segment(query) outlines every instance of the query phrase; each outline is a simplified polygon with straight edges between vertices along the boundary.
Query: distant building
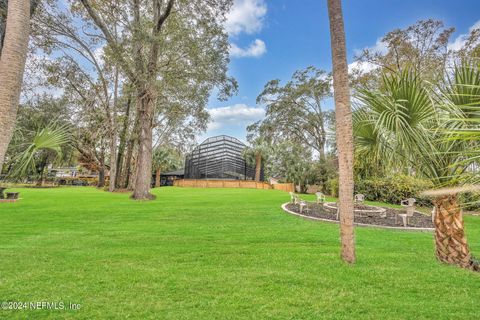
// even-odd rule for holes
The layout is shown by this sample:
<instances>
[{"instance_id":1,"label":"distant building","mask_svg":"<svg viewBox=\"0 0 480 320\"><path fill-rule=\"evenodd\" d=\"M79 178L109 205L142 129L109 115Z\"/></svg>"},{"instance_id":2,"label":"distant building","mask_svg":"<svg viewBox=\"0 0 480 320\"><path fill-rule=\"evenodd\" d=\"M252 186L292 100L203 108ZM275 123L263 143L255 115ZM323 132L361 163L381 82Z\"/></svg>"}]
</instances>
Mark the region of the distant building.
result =
<instances>
[{"instance_id":1,"label":"distant building","mask_svg":"<svg viewBox=\"0 0 480 320\"><path fill-rule=\"evenodd\" d=\"M180 179L184 179L184 169L180 169L180 170L171 171L169 172L161 173L160 178L160 185L163 186L173 186L174 179L175 180Z\"/></svg>"},{"instance_id":2,"label":"distant building","mask_svg":"<svg viewBox=\"0 0 480 320\"><path fill-rule=\"evenodd\" d=\"M207 139L195 148L191 153L187 155L185 162L185 170L184 175L185 179L211 179L234 180L254 180L255 176L255 167L248 164L245 159L244 152L246 145L237 139L226 135L212 137ZM261 179L263 182L263 169L262 167Z\"/></svg>"}]
</instances>

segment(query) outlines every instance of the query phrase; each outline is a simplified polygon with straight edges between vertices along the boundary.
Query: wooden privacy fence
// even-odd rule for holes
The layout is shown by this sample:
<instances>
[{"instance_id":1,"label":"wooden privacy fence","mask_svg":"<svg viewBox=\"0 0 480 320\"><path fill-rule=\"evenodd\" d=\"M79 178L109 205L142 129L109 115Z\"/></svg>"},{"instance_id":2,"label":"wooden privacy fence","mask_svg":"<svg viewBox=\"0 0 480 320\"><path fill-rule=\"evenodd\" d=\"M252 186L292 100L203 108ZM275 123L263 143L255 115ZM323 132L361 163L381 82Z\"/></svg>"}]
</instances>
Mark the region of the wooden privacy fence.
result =
<instances>
[{"instance_id":1,"label":"wooden privacy fence","mask_svg":"<svg viewBox=\"0 0 480 320\"><path fill-rule=\"evenodd\" d=\"M277 184L273 184L273 189L277 190L281 190L287 192L295 192L294 184L292 183L279 183Z\"/></svg>"},{"instance_id":2,"label":"wooden privacy fence","mask_svg":"<svg viewBox=\"0 0 480 320\"><path fill-rule=\"evenodd\" d=\"M248 180L207 180L185 179L174 180L173 185L179 187L207 188L242 188L265 189L273 189L287 191L287 192L292 191L293 193L293 184L276 184L272 185L266 182L259 182Z\"/></svg>"}]
</instances>

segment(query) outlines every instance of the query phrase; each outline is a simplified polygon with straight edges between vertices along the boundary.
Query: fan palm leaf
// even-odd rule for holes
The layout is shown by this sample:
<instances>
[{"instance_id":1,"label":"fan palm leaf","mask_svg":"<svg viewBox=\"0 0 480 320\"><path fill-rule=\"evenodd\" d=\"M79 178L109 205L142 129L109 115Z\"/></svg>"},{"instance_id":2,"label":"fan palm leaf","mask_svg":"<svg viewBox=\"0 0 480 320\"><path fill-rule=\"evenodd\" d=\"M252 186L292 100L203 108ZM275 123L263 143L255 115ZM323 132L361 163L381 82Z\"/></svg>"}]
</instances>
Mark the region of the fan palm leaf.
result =
<instances>
[{"instance_id":1,"label":"fan palm leaf","mask_svg":"<svg viewBox=\"0 0 480 320\"><path fill-rule=\"evenodd\" d=\"M36 164L35 157L40 150L53 150L58 156L61 155L61 149L63 145L70 143L71 137L69 129L67 125L62 125L52 122L44 128L38 131L35 135L31 143L28 144L23 152L18 155L14 160L15 164L14 168L10 176L16 178L24 177L35 170Z\"/></svg>"},{"instance_id":2,"label":"fan palm leaf","mask_svg":"<svg viewBox=\"0 0 480 320\"><path fill-rule=\"evenodd\" d=\"M464 143L465 148L459 151L461 155L456 164L466 166L467 168L467 173L464 178L467 182L476 183L480 183L480 179L473 169L478 167L480 162L480 68L477 61L465 61L460 65L454 67L453 76L448 78L447 83L441 94L445 97L446 105L450 110L454 110L451 114L449 125L447 129L446 139L452 141L460 142Z\"/></svg>"},{"instance_id":3,"label":"fan palm leaf","mask_svg":"<svg viewBox=\"0 0 480 320\"><path fill-rule=\"evenodd\" d=\"M400 73L385 74L382 78L382 88L376 91L364 90L359 91L357 98L364 110L363 112L368 114L370 124L362 129L371 131L383 139L386 145L383 150L389 149L389 153L383 153L383 157L387 154L396 160L389 163L395 167L411 167L412 163L416 164L415 160L419 145L423 148L428 145L432 138L428 129L432 124L436 116L436 112L433 101L430 97L427 89L413 72L407 70ZM357 148L361 146L361 139L357 139Z\"/></svg>"}]
</instances>

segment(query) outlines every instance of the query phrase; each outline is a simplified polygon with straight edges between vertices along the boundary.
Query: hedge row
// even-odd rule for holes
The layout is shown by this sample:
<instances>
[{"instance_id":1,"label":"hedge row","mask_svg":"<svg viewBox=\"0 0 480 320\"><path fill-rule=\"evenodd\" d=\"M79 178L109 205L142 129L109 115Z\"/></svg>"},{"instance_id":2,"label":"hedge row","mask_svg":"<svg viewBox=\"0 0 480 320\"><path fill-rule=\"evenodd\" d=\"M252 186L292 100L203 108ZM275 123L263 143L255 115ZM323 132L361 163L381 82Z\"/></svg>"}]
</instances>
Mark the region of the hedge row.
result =
<instances>
[{"instance_id":1,"label":"hedge row","mask_svg":"<svg viewBox=\"0 0 480 320\"><path fill-rule=\"evenodd\" d=\"M356 181L355 186L355 193L360 193L365 195L366 200L385 202L395 204L400 204L401 201L408 198L415 198L418 205L427 206L431 206L431 201L429 198L420 196L421 192L428 189L433 188L433 184L429 181L415 178L408 176L396 176L392 178L386 178L371 180L364 180Z\"/></svg>"},{"instance_id":2,"label":"hedge row","mask_svg":"<svg viewBox=\"0 0 480 320\"><path fill-rule=\"evenodd\" d=\"M55 179L59 185L63 185L82 186L96 186L98 183L98 178L88 177L64 177L60 178Z\"/></svg>"},{"instance_id":3,"label":"hedge row","mask_svg":"<svg viewBox=\"0 0 480 320\"><path fill-rule=\"evenodd\" d=\"M420 196L420 193L424 190L432 188L433 186L431 182L407 176L397 176L392 178L371 179L367 180L360 180L355 182L355 193L359 193L364 194L366 200L384 202L395 204L400 204L401 200L414 197L419 205L431 206L431 202L428 198ZM328 180L325 186L325 188L328 194L335 197L338 197L338 178Z\"/></svg>"}]
</instances>

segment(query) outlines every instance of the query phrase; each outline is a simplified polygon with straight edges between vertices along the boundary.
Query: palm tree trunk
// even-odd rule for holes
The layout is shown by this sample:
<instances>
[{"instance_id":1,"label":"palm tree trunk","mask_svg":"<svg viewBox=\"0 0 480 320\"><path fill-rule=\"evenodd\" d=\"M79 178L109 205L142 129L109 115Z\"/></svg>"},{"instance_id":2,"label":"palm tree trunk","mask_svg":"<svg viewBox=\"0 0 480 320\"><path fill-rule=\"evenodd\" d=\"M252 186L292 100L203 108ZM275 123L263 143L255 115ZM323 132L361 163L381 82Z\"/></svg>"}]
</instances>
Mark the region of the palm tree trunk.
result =
<instances>
[{"instance_id":1,"label":"palm tree trunk","mask_svg":"<svg viewBox=\"0 0 480 320\"><path fill-rule=\"evenodd\" d=\"M258 181L258 183L261 179L261 172L262 158L261 154L257 152L255 155L255 159L256 163L255 168L255 181Z\"/></svg>"},{"instance_id":2,"label":"palm tree trunk","mask_svg":"<svg viewBox=\"0 0 480 320\"><path fill-rule=\"evenodd\" d=\"M156 171L155 186L156 187L160 187L161 185L161 169L157 169Z\"/></svg>"},{"instance_id":3,"label":"palm tree trunk","mask_svg":"<svg viewBox=\"0 0 480 320\"><path fill-rule=\"evenodd\" d=\"M8 4L8 0L0 0L0 55L2 54L1 53L4 41L6 29L7 10ZM32 16L33 15L36 8L41 0L30 0L30 16Z\"/></svg>"},{"instance_id":4,"label":"palm tree trunk","mask_svg":"<svg viewBox=\"0 0 480 320\"><path fill-rule=\"evenodd\" d=\"M0 167L2 167L7 149L13 134L15 125L26 59L30 29L30 0L10 0L8 4L5 36L0 58Z\"/></svg>"},{"instance_id":5,"label":"palm tree trunk","mask_svg":"<svg viewBox=\"0 0 480 320\"><path fill-rule=\"evenodd\" d=\"M458 204L457 195L447 195L434 198L435 212L434 222L435 226L435 235L436 255L439 261L449 264L455 265L472 270L480 271L480 266L473 263L471 254L469 248L464 230L464 224L462 211Z\"/></svg>"},{"instance_id":6,"label":"palm tree trunk","mask_svg":"<svg viewBox=\"0 0 480 320\"><path fill-rule=\"evenodd\" d=\"M339 201L340 231L342 247L341 256L344 261L350 263L355 263L354 215L353 200L354 185L353 178L353 141L352 118L350 104L350 96L348 78L348 68L346 54L346 49L344 27L341 0L328 0L328 9L330 25L332 56L334 96L335 104L336 130L339 170Z\"/></svg>"}]
</instances>

